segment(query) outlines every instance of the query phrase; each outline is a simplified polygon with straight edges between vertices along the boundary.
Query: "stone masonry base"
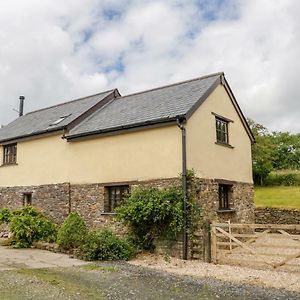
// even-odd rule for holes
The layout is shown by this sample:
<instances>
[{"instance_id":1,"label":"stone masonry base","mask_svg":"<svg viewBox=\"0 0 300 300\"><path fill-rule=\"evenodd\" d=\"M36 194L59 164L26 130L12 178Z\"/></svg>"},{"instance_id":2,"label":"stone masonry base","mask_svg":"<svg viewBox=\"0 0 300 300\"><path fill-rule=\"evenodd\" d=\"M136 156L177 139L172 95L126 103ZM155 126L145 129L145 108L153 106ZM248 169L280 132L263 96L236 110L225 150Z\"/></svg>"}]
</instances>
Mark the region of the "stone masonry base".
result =
<instances>
[{"instance_id":1,"label":"stone masonry base","mask_svg":"<svg viewBox=\"0 0 300 300\"><path fill-rule=\"evenodd\" d=\"M115 184L93 184L71 185L68 183L60 183L62 184L42 185L38 186L0 187L0 207L17 208L23 206L23 194L28 193L32 193L32 205L42 211L57 223L62 223L70 211L77 211L89 225L103 224L112 217L104 213L104 205L108 198L107 187ZM230 184L232 185L230 199L230 211L219 211L218 180L198 179L197 186L197 192L196 202L200 206L202 213L204 219L208 219L215 222L222 222L226 221L246 223L254 222L253 189L253 185L248 183L235 182ZM181 184L177 178L170 178L145 181L138 181L125 183L132 189L139 186L147 187L152 186L163 188Z\"/></svg>"},{"instance_id":2,"label":"stone masonry base","mask_svg":"<svg viewBox=\"0 0 300 300\"><path fill-rule=\"evenodd\" d=\"M47 215L53 220L58 223L62 223L64 219L68 216L69 212L69 205L70 201L69 192L70 187L69 183L63 183L61 184L42 185L36 186L5 187L0 187L0 208L6 207L11 209L20 208L23 204L23 195L26 193L32 193L32 205L43 212Z\"/></svg>"},{"instance_id":3,"label":"stone masonry base","mask_svg":"<svg viewBox=\"0 0 300 300\"><path fill-rule=\"evenodd\" d=\"M112 221L113 215L104 213L104 207L108 197L107 187L115 185L128 184L131 189L138 187L154 187L165 188L180 184L179 178L155 179L154 180L103 184L98 183L92 184L74 184L65 183L35 186L5 187L0 188L0 208L7 207L12 209L21 207L23 204L23 198L25 193L32 193L32 205L42 211L57 223L61 224L71 211L77 211L90 227L98 227L113 226L116 231L121 234L127 229L117 223ZM235 182L231 182L230 201L230 211L219 211L219 181L208 179L196 179L196 202L201 209L201 213L204 220L208 220L212 222L224 222L229 220L233 222L250 223L254 222L253 189L253 185L248 183ZM171 247L170 254L181 257L181 247L180 242L174 243L174 247ZM161 248L170 248L169 246L165 247L161 244Z\"/></svg>"}]
</instances>

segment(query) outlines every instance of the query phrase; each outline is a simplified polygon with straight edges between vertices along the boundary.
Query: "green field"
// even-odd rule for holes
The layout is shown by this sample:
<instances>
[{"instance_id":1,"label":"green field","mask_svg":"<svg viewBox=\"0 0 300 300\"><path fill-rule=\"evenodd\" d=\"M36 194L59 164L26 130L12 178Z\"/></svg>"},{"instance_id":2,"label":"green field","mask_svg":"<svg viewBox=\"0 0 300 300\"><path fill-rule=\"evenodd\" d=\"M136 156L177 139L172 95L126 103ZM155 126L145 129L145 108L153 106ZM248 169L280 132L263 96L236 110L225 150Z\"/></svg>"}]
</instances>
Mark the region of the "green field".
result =
<instances>
[{"instance_id":1,"label":"green field","mask_svg":"<svg viewBox=\"0 0 300 300\"><path fill-rule=\"evenodd\" d=\"M270 207L291 208L289 209L295 208L300 210L300 186L293 186L289 187L285 186L278 186L274 187L255 187L255 207Z\"/></svg>"}]
</instances>

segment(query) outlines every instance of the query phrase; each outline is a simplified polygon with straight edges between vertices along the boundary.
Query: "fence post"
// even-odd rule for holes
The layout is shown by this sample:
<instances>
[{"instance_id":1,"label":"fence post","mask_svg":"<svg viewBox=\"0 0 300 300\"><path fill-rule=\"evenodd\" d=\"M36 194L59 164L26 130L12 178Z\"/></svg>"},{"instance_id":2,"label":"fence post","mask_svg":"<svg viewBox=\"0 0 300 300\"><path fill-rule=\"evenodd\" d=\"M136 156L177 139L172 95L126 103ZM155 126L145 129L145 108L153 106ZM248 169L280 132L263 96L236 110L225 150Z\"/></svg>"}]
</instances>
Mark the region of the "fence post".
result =
<instances>
[{"instance_id":1,"label":"fence post","mask_svg":"<svg viewBox=\"0 0 300 300\"><path fill-rule=\"evenodd\" d=\"M229 246L231 252L232 250L232 241L231 236L232 232L231 223L230 219L227 221L225 222L228 223L228 233L230 234L229 241Z\"/></svg>"}]
</instances>

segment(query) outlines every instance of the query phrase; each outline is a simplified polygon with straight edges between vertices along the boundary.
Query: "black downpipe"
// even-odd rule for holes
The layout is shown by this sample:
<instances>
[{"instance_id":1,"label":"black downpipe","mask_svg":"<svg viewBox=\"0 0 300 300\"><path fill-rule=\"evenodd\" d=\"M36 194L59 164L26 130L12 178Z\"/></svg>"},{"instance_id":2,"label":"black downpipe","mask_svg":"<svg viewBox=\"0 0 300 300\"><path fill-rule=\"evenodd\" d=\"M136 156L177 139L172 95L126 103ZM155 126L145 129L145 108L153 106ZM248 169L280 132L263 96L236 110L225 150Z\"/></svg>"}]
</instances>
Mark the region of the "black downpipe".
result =
<instances>
[{"instance_id":1,"label":"black downpipe","mask_svg":"<svg viewBox=\"0 0 300 300\"><path fill-rule=\"evenodd\" d=\"M72 205L71 200L71 185L69 181L68 186L68 214L72 213L71 212L71 203Z\"/></svg>"},{"instance_id":2,"label":"black downpipe","mask_svg":"<svg viewBox=\"0 0 300 300\"><path fill-rule=\"evenodd\" d=\"M188 236L187 232L188 228L187 219L187 174L186 153L186 129L182 123L186 120L181 120L177 119L177 124L181 131L182 135L182 179L183 199L183 222L184 220L183 229L183 238L182 243L183 241L183 247L182 251L183 255L183 260L187 260L188 246Z\"/></svg>"}]
</instances>

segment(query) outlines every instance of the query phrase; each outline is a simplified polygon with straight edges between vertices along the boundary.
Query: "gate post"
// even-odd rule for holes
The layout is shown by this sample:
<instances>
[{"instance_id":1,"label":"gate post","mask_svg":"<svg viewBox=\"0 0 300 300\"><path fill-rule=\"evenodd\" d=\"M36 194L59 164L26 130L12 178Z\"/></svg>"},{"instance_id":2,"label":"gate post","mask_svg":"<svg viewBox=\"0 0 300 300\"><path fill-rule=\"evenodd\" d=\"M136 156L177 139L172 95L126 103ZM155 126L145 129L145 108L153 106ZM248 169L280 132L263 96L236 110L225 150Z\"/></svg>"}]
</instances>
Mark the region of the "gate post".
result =
<instances>
[{"instance_id":1,"label":"gate post","mask_svg":"<svg viewBox=\"0 0 300 300\"><path fill-rule=\"evenodd\" d=\"M203 225L203 260L206 262L211 263L211 227L210 229L211 222L208 220L206 220Z\"/></svg>"},{"instance_id":2,"label":"gate post","mask_svg":"<svg viewBox=\"0 0 300 300\"><path fill-rule=\"evenodd\" d=\"M217 262L217 237L216 226L213 222L210 226L211 230L211 256L212 262L216 264Z\"/></svg>"}]
</instances>

